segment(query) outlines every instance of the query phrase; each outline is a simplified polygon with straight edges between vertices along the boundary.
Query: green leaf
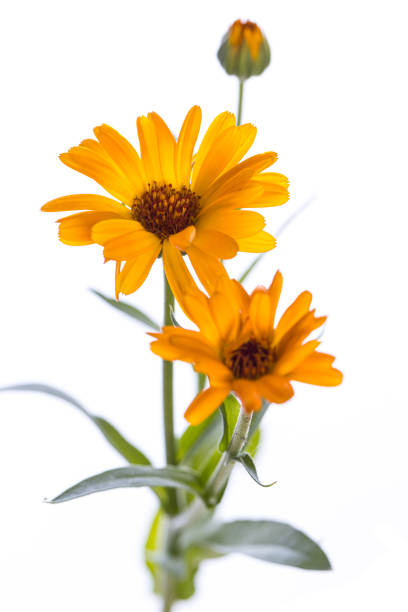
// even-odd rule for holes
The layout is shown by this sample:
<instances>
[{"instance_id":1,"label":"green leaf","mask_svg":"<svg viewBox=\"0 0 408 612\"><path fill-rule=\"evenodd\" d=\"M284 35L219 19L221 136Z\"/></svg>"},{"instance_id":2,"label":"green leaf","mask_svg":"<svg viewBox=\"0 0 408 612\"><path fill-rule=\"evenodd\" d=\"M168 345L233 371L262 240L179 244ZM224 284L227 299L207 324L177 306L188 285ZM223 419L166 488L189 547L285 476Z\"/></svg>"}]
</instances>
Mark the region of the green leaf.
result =
<instances>
[{"instance_id":1,"label":"green leaf","mask_svg":"<svg viewBox=\"0 0 408 612\"><path fill-rule=\"evenodd\" d=\"M86 479L74 485L50 501L50 503L60 503L98 492L121 488L130 488L147 486L150 487L169 487L180 488L195 494L202 494L202 489L199 477L194 471L186 468L181 468L174 466L169 466L162 468L155 468L148 466L138 466L131 466L110 470Z\"/></svg>"},{"instance_id":2,"label":"green leaf","mask_svg":"<svg viewBox=\"0 0 408 612\"><path fill-rule=\"evenodd\" d=\"M158 324L147 315L137 308L125 302L119 301L109 298L97 290L91 289L92 292L114 308L120 311L137 320L148 327L157 331L160 331L161 328L159 324Z\"/></svg>"},{"instance_id":3,"label":"green leaf","mask_svg":"<svg viewBox=\"0 0 408 612\"><path fill-rule=\"evenodd\" d=\"M194 544L221 554L238 553L244 554L264 561L311 570L327 570L331 569L330 563L324 551L312 540L302 532L284 523L265 520L258 521L254 520L239 520L237 521L207 525L204 529L188 535L190 545Z\"/></svg>"},{"instance_id":4,"label":"green leaf","mask_svg":"<svg viewBox=\"0 0 408 612\"><path fill-rule=\"evenodd\" d=\"M263 487L269 487L277 483L275 481L269 484L265 484L261 483L259 479L254 461L249 453L246 452L241 454L236 457L236 461L240 462L244 467L248 473L253 479L257 484Z\"/></svg>"},{"instance_id":5,"label":"green leaf","mask_svg":"<svg viewBox=\"0 0 408 612\"><path fill-rule=\"evenodd\" d=\"M177 327L181 327L181 326L178 322L175 316L175 312L174 308L170 305L169 309L170 311L170 318L173 326Z\"/></svg>"},{"instance_id":6,"label":"green leaf","mask_svg":"<svg viewBox=\"0 0 408 612\"><path fill-rule=\"evenodd\" d=\"M54 387L42 384L34 383L28 383L0 388L0 391L14 391L39 392L56 397L74 406L92 421L98 428L110 444L131 464L146 465L151 465L149 459L139 450L130 443L120 434L118 430L105 419L99 416L94 415L87 411L83 405L70 395Z\"/></svg>"}]
</instances>

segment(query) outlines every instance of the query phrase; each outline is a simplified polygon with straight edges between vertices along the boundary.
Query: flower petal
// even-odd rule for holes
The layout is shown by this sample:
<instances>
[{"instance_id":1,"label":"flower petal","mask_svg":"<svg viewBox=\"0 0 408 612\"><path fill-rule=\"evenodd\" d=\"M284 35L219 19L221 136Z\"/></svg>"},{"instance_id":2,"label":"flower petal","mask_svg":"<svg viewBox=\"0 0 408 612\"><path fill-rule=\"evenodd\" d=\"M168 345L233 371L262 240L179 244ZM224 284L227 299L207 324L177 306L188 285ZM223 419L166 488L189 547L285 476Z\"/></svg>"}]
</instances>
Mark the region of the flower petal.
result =
<instances>
[{"instance_id":1,"label":"flower petal","mask_svg":"<svg viewBox=\"0 0 408 612\"><path fill-rule=\"evenodd\" d=\"M258 388L257 381L255 381L244 379L237 379L233 381L232 390L238 395L241 401L246 412L259 411L262 406L262 397L260 392Z\"/></svg>"},{"instance_id":2,"label":"flower petal","mask_svg":"<svg viewBox=\"0 0 408 612\"><path fill-rule=\"evenodd\" d=\"M313 353L320 343L316 340L312 340L300 346L295 347L283 353L283 355L279 357L277 362L274 367L273 372L274 374L282 376L286 375L290 376L290 372L294 370L309 356Z\"/></svg>"},{"instance_id":3,"label":"flower petal","mask_svg":"<svg viewBox=\"0 0 408 612\"><path fill-rule=\"evenodd\" d=\"M197 229L197 231L193 244L202 251L222 259L230 259L234 257L238 250L238 246L235 240L226 234L219 231L203 229Z\"/></svg>"},{"instance_id":4,"label":"flower petal","mask_svg":"<svg viewBox=\"0 0 408 612\"><path fill-rule=\"evenodd\" d=\"M188 248L188 255L195 271L199 279L205 288L210 294L214 291L217 281L222 277L227 277L227 274L223 265L217 258L207 253L196 247L194 243Z\"/></svg>"},{"instance_id":5,"label":"flower petal","mask_svg":"<svg viewBox=\"0 0 408 612\"><path fill-rule=\"evenodd\" d=\"M194 225L191 225L176 234L171 235L169 238L170 243L175 247L183 251L185 251L190 245L194 239L196 235L196 229Z\"/></svg>"},{"instance_id":6,"label":"flower petal","mask_svg":"<svg viewBox=\"0 0 408 612\"><path fill-rule=\"evenodd\" d=\"M322 353L316 351L310 355L297 367L290 373L290 378L297 381L322 386L338 386L342 381L343 376L341 372L331 366L331 365L335 358L330 355Z\"/></svg>"},{"instance_id":7,"label":"flower petal","mask_svg":"<svg viewBox=\"0 0 408 612\"><path fill-rule=\"evenodd\" d=\"M186 411L184 416L189 423L193 425L198 425L203 421L219 407L229 393L231 388L227 386L225 387L211 387L203 391L197 395Z\"/></svg>"},{"instance_id":8,"label":"flower petal","mask_svg":"<svg viewBox=\"0 0 408 612\"><path fill-rule=\"evenodd\" d=\"M200 129L202 113L200 106L193 106L188 113L181 128L176 147L176 174L179 186L188 185L190 184L190 180L192 163L192 159L194 148Z\"/></svg>"},{"instance_id":9,"label":"flower petal","mask_svg":"<svg viewBox=\"0 0 408 612\"><path fill-rule=\"evenodd\" d=\"M112 239L106 242L104 248L104 256L109 259L118 260L127 260L135 258L142 252L146 250L150 251L160 246L160 240L156 235L143 229L141 229Z\"/></svg>"},{"instance_id":10,"label":"flower petal","mask_svg":"<svg viewBox=\"0 0 408 612\"><path fill-rule=\"evenodd\" d=\"M175 297L181 308L190 319L194 321L194 316L190 311L187 304L183 298L188 294L194 294L198 289L187 267L179 250L175 247L166 239L163 243L163 264L165 273L170 286Z\"/></svg>"},{"instance_id":11,"label":"flower petal","mask_svg":"<svg viewBox=\"0 0 408 612\"><path fill-rule=\"evenodd\" d=\"M270 295L264 288L257 288L252 294L250 299L249 314L253 330L257 338L269 338L273 332L273 315L274 317L273 304Z\"/></svg>"},{"instance_id":12,"label":"flower petal","mask_svg":"<svg viewBox=\"0 0 408 612\"><path fill-rule=\"evenodd\" d=\"M177 180L175 169L175 164L176 142L171 132L166 124L160 116L157 113L153 112L148 114L149 119L151 119L155 126L158 139L158 149L162 174L164 182L174 185L176 184Z\"/></svg>"},{"instance_id":13,"label":"flower petal","mask_svg":"<svg viewBox=\"0 0 408 612\"><path fill-rule=\"evenodd\" d=\"M93 228L92 235L93 240L99 244L104 245L109 241L127 234L143 230L143 228L140 223L132 219L121 219L110 219L99 223Z\"/></svg>"},{"instance_id":14,"label":"flower petal","mask_svg":"<svg viewBox=\"0 0 408 612\"><path fill-rule=\"evenodd\" d=\"M212 122L206 132L203 138L195 158L192 176L192 184L194 184L198 173L201 168L203 162L212 148L214 142L221 132L230 127L235 125L235 117L232 113L225 111L217 116Z\"/></svg>"},{"instance_id":15,"label":"flower petal","mask_svg":"<svg viewBox=\"0 0 408 612\"><path fill-rule=\"evenodd\" d=\"M61 212L65 211L84 210L104 212L110 211L125 218L130 217L130 209L117 201L107 197L94 194L76 194L74 195L63 196L50 201L42 206L41 210L47 212Z\"/></svg>"},{"instance_id":16,"label":"flower petal","mask_svg":"<svg viewBox=\"0 0 408 612\"><path fill-rule=\"evenodd\" d=\"M127 262L120 273L118 281L119 292L128 295L137 290L143 283L147 277L150 270L161 249L161 244L158 243L155 248L150 249L143 252L136 258Z\"/></svg>"},{"instance_id":17,"label":"flower petal","mask_svg":"<svg viewBox=\"0 0 408 612\"><path fill-rule=\"evenodd\" d=\"M308 291L303 291L296 299L286 310L282 316L275 330L273 344L276 346L282 338L309 310L312 299L312 294Z\"/></svg>"},{"instance_id":18,"label":"flower petal","mask_svg":"<svg viewBox=\"0 0 408 612\"><path fill-rule=\"evenodd\" d=\"M111 219L113 214L110 212L100 212L88 211L71 215L59 220L59 239L65 244L72 246L79 246L93 244L95 241L92 236L92 230L95 225L104 220Z\"/></svg>"},{"instance_id":19,"label":"flower petal","mask_svg":"<svg viewBox=\"0 0 408 612\"><path fill-rule=\"evenodd\" d=\"M289 400L293 396L294 392L290 383L286 378L270 374L257 380L258 387L263 397L271 403L283 403Z\"/></svg>"},{"instance_id":20,"label":"flower petal","mask_svg":"<svg viewBox=\"0 0 408 612\"><path fill-rule=\"evenodd\" d=\"M237 239L238 246L240 251L244 252L261 253L266 252L275 248L276 244L276 239L270 234L264 231L261 231L256 234L250 237Z\"/></svg>"},{"instance_id":21,"label":"flower petal","mask_svg":"<svg viewBox=\"0 0 408 612\"><path fill-rule=\"evenodd\" d=\"M159 146L155 123L154 122L151 117L141 116L137 118L137 128L140 145L141 154L141 158L148 183L157 182L163 182L163 177L161 168Z\"/></svg>"},{"instance_id":22,"label":"flower petal","mask_svg":"<svg viewBox=\"0 0 408 612\"><path fill-rule=\"evenodd\" d=\"M234 210L218 210L212 211L211 208L208 213L203 215L198 221L197 225L198 229L216 230L224 233L234 238L234 239L248 237L256 234L264 228L265 224L265 219L261 214L252 211ZM246 206L243 202L241 206Z\"/></svg>"}]
</instances>

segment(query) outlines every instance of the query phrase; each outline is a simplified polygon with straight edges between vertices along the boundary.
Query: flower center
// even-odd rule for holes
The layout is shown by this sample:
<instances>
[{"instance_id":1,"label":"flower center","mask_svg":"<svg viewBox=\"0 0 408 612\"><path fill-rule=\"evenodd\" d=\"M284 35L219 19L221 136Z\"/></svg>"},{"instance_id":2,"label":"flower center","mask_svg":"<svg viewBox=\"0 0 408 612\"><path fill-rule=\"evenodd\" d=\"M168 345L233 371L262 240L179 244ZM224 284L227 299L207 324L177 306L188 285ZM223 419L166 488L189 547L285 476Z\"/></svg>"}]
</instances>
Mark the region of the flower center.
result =
<instances>
[{"instance_id":1,"label":"flower center","mask_svg":"<svg viewBox=\"0 0 408 612\"><path fill-rule=\"evenodd\" d=\"M273 351L268 343L264 341L262 342L252 337L251 339L229 352L225 357L225 364L231 371L235 378L244 378L254 380L259 378L269 373L273 365L275 358Z\"/></svg>"},{"instance_id":2,"label":"flower center","mask_svg":"<svg viewBox=\"0 0 408 612\"><path fill-rule=\"evenodd\" d=\"M159 185L155 180L152 184L148 184L148 188L140 197L136 197L132 206L132 216L148 231L155 234L162 240L183 230L194 223L200 208L200 196L191 191L188 187L184 186L179 189L175 189L171 184L167 184Z\"/></svg>"}]
</instances>

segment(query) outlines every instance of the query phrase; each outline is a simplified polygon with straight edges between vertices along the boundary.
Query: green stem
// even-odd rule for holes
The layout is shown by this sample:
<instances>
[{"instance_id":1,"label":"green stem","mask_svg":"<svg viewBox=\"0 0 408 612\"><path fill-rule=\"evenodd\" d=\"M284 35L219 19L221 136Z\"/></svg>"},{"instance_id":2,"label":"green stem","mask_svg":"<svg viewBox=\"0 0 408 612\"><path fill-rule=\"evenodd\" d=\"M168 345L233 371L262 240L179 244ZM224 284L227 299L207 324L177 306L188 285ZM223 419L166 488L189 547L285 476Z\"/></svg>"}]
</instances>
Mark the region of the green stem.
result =
<instances>
[{"instance_id":1,"label":"green stem","mask_svg":"<svg viewBox=\"0 0 408 612\"><path fill-rule=\"evenodd\" d=\"M227 449L223 454L213 474L208 483L205 494L206 499L209 505L213 506L217 504L224 489L234 466L236 457L242 452L247 442L253 413L247 413L242 407L229 445Z\"/></svg>"},{"instance_id":2,"label":"green stem","mask_svg":"<svg viewBox=\"0 0 408 612\"><path fill-rule=\"evenodd\" d=\"M241 123L242 114L243 96L244 85L245 79L239 79L239 95L238 102L237 121L237 125L238 127Z\"/></svg>"},{"instance_id":3,"label":"green stem","mask_svg":"<svg viewBox=\"0 0 408 612\"><path fill-rule=\"evenodd\" d=\"M200 393L204 388L206 381L206 375L202 373L198 373L198 393Z\"/></svg>"},{"instance_id":4,"label":"green stem","mask_svg":"<svg viewBox=\"0 0 408 612\"><path fill-rule=\"evenodd\" d=\"M176 465L176 454L174 430L173 409L173 362L163 360L163 411L165 440L166 458L167 465ZM164 325L172 325L170 312L174 305L174 297L171 290L165 275L164 276ZM169 514L176 514L178 511L178 506L176 492L174 488L168 488L168 508Z\"/></svg>"}]
</instances>

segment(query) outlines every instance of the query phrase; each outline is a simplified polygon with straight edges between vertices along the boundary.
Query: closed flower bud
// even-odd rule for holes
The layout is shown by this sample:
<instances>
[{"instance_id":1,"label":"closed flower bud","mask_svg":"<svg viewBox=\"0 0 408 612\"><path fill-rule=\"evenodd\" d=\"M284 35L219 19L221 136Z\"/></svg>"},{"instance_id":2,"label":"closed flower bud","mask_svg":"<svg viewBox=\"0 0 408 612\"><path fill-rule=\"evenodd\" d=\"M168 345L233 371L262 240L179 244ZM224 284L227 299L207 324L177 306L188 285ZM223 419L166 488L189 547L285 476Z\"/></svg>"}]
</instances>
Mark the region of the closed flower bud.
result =
<instances>
[{"instance_id":1,"label":"closed flower bud","mask_svg":"<svg viewBox=\"0 0 408 612\"><path fill-rule=\"evenodd\" d=\"M266 39L257 24L249 21L243 22L236 20L225 35L223 39L217 55L220 62L228 74L232 74L244 80L252 76L261 74L270 63L270 48Z\"/></svg>"}]
</instances>

